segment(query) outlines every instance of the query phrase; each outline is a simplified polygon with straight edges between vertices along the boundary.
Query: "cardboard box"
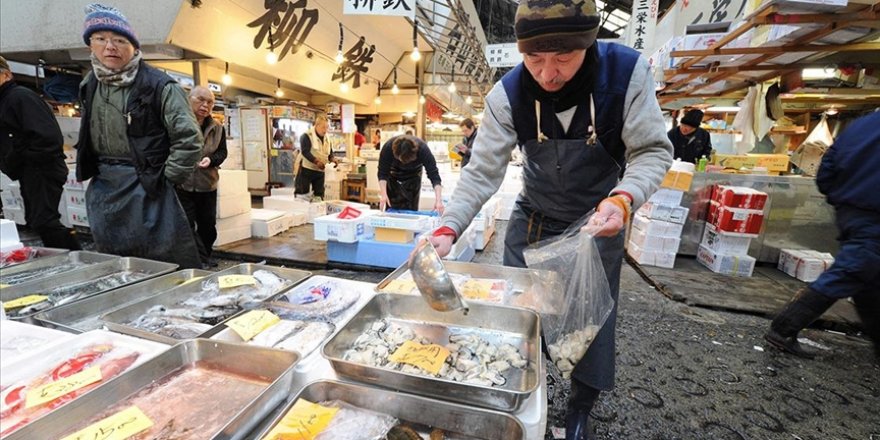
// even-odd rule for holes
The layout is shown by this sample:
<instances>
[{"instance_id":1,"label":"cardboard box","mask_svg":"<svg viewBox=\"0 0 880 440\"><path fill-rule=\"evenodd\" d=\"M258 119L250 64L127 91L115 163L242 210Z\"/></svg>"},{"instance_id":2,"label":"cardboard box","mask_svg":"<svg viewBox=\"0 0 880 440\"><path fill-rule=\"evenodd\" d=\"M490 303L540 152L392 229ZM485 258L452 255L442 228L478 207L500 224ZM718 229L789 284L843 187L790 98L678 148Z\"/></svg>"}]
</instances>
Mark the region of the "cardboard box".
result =
<instances>
[{"instance_id":1,"label":"cardboard box","mask_svg":"<svg viewBox=\"0 0 880 440\"><path fill-rule=\"evenodd\" d=\"M663 188L665 188L682 191L689 191L694 175L690 173L682 171L668 171L660 185Z\"/></svg>"},{"instance_id":2,"label":"cardboard box","mask_svg":"<svg viewBox=\"0 0 880 440\"><path fill-rule=\"evenodd\" d=\"M834 260L833 256L828 253L823 253L812 250L803 250L781 249L777 268L789 275L805 282L813 282L826 270L833 264Z\"/></svg>"},{"instance_id":3,"label":"cardboard box","mask_svg":"<svg viewBox=\"0 0 880 440\"><path fill-rule=\"evenodd\" d=\"M250 212L246 212L235 216L217 219L216 224L217 231L226 230L238 229L246 226L249 227L251 226L251 217Z\"/></svg>"},{"instance_id":4,"label":"cardboard box","mask_svg":"<svg viewBox=\"0 0 880 440\"><path fill-rule=\"evenodd\" d=\"M636 245L641 249L647 251L658 251L666 253L677 253L680 245L681 239L678 237L669 237L649 235L645 231L633 228L630 235L630 243Z\"/></svg>"},{"instance_id":5,"label":"cardboard box","mask_svg":"<svg viewBox=\"0 0 880 440\"><path fill-rule=\"evenodd\" d=\"M756 236L760 233L764 217L763 211L751 209L734 208L722 205L716 201L712 200L709 207L707 223L712 224L717 230L729 233L734 233L743 234L740 236Z\"/></svg>"},{"instance_id":6,"label":"cardboard box","mask_svg":"<svg viewBox=\"0 0 880 440\"><path fill-rule=\"evenodd\" d=\"M747 255L724 255L716 252L702 245L698 248L697 259L700 263L712 270L713 272L728 275L744 277L751 277L757 259Z\"/></svg>"},{"instance_id":7,"label":"cardboard box","mask_svg":"<svg viewBox=\"0 0 880 440\"><path fill-rule=\"evenodd\" d=\"M664 205L652 202L647 202L638 209L637 212L642 215L651 219L661 220L679 224L685 224L689 210L686 208L680 206Z\"/></svg>"},{"instance_id":8,"label":"cardboard box","mask_svg":"<svg viewBox=\"0 0 880 440\"><path fill-rule=\"evenodd\" d=\"M707 224L702 237L701 244L716 253L726 255L746 255L749 249L752 237L747 236L743 236L739 234L730 234L719 230L711 224Z\"/></svg>"},{"instance_id":9,"label":"cardboard box","mask_svg":"<svg viewBox=\"0 0 880 440\"><path fill-rule=\"evenodd\" d=\"M397 229L378 227L380 228L374 228L374 240L378 242L401 243L412 243L416 232L402 229Z\"/></svg>"},{"instance_id":10,"label":"cardboard box","mask_svg":"<svg viewBox=\"0 0 880 440\"><path fill-rule=\"evenodd\" d=\"M684 191L660 188L649 198L649 201L661 205L680 206L683 198L683 192Z\"/></svg>"},{"instance_id":11,"label":"cardboard box","mask_svg":"<svg viewBox=\"0 0 880 440\"><path fill-rule=\"evenodd\" d=\"M217 219L227 218L243 214L249 212L251 209L251 199L249 193L243 194L235 194L217 197Z\"/></svg>"},{"instance_id":12,"label":"cardboard box","mask_svg":"<svg viewBox=\"0 0 880 440\"><path fill-rule=\"evenodd\" d=\"M758 167L762 167L771 172L784 172L788 171L789 161L789 156L786 154L756 154L742 155L714 154L711 159L711 164L718 165L725 168L742 169L742 168L751 169Z\"/></svg>"},{"instance_id":13,"label":"cardboard box","mask_svg":"<svg viewBox=\"0 0 880 440\"><path fill-rule=\"evenodd\" d=\"M751 188L743 187L721 185L717 185L713 188L712 199L722 205L733 208L739 208L757 210L763 210L768 200L768 194Z\"/></svg>"},{"instance_id":14,"label":"cardboard box","mask_svg":"<svg viewBox=\"0 0 880 440\"><path fill-rule=\"evenodd\" d=\"M676 252L653 251L643 249L634 243L630 242L627 247L627 253L639 264L644 265L660 267L672 269L674 266L676 256Z\"/></svg>"},{"instance_id":15,"label":"cardboard box","mask_svg":"<svg viewBox=\"0 0 880 440\"><path fill-rule=\"evenodd\" d=\"M214 243L214 247L220 246L234 242L250 238L251 236L251 225L247 225L225 230L218 230L217 238Z\"/></svg>"},{"instance_id":16,"label":"cardboard box","mask_svg":"<svg viewBox=\"0 0 880 440\"><path fill-rule=\"evenodd\" d=\"M683 224L674 223L658 220L650 219L640 214L636 214L633 218L632 224L632 228L645 234L657 237L665 237L680 238L683 228Z\"/></svg>"},{"instance_id":17,"label":"cardboard box","mask_svg":"<svg viewBox=\"0 0 880 440\"><path fill-rule=\"evenodd\" d=\"M233 195L249 194L248 191L248 171L242 170L220 169L217 192L218 197Z\"/></svg>"}]
</instances>

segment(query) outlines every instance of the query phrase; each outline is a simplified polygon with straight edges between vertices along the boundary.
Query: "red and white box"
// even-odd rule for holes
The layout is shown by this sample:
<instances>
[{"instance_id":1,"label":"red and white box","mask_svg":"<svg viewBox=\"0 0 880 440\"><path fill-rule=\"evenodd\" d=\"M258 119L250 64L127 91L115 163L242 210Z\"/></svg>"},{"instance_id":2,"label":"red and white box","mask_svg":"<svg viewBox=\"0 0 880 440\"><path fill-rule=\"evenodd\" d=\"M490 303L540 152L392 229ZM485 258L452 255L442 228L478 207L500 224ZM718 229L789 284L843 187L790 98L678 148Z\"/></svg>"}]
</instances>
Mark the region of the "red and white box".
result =
<instances>
[{"instance_id":1,"label":"red and white box","mask_svg":"<svg viewBox=\"0 0 880 440\"><path fill-rule=\"evenodd\" d=\"M757 236L760 232L764 217L763 210L752 209L736 208L723 205L713 199L710 204L707 219L707 223L714 225L716 229L722 232L743 234L745 236Z\"/></svg>"},{"instance_id":2,"label":"red and white box","mask_svg":"<svg viewBox=\"0 0 880 440\"><path fill-rule=\"evenodd\" d=\"M777 268L781 271L804 282L813 282L826 270L834 263L834 259L832 255L828 253L824 253L812 250L804 250L782 249L780 252L780 256Z\"/></svg>"},{"instance_id":3,"label":"red and white box","mask_svg":"<svg viewBox=\"0 0 880 440\"><path fill-rule=\"evenodd\" d=\"M752 237L739 234L732 234L721 231L711 224L706 224L702 238L701 245L705 246L715 252L726 255L744 255L748 253Z\"/></svg>"},{"instance_id":4,"label":"red and white box","mask_svg":"<svg viewBox=\"0 0 880 440\"><path fill-rule=\"evenodd\" d=\"M756 263L756 259L747 255L726 255L718 253L701 244L697 254L697 260L715 273L744 277L751 277Z\"/></svg>"},{"instance_id":5,"label":"red and white box","mask_svg":"<svg viewBox=\"0 0 880 440\"><path fill-rule=\"evenodd\" d=\"M734 186L716 185L712 195L712 200L724 206L732 208L737 208L755 210L763 210L768 198L766 193L751 188Z\"/></svg>"}]
</instances>

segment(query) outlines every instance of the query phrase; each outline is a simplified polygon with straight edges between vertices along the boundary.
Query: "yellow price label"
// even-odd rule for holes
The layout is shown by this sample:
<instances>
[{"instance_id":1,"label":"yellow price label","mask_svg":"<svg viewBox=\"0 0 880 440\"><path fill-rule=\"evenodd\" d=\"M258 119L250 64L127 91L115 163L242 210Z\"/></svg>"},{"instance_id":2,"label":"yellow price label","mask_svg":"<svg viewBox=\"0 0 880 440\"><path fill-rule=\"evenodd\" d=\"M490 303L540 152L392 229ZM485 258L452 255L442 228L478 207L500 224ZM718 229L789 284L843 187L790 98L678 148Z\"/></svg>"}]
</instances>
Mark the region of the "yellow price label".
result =
<instances>
[{"instance_id":1,"label":"yellow price label","mask_svg":"<svg viewBox=\"0 0 880 440\"><path fill-rule=\"evenodd\" d=\"M262 440L313 440L318 435L326 429L332 419L340 409L338 408L327 407L310 402L304 399L299 399L280 421Z\"/></svg>"},{"instance_id":2,"label":"yellow price label","mask_svg":"<svg viewBox=\"0 0 880 440\"><path fill-rule=\"evenodd\" d=\"M87 369L81 372L51 383L46 384L31 390L27 394L26 399L25 408L30 408L56 399L91 384L98 382L102 380L102 376L100 368L96 366Z\"/></svg>"},{"instance_id":3,"label":"yellow price label","mask_svg":"<svg viewBox=\"0 0 880 440\"><path fill-rule=\"evenodd\" d=\"M382 290L383 292L401 294L411 294L417 286L412 280L391 280Z\"/></svg>"},{"instance_id":4,"label":"yellow price label","mask_svg":"<svg viewBox=\"0 0 880 440\"><path fill-rule=\"evenodd\" d=\"M468 279L462 286L462 293L466 298L481 300L490 298L494 281L484 280Z\"/></svg>"},{"instance_id":5,"label":"yellow price label","mask_svg":"<svg viewBox=\"0 0 880 440\"><path fill-rule=\"evenodd\" d=\"M123 440L128 438L148 429L153 426L153 423L136 405L128 408L91 425L84 429L62 439L63 440Z\"/></svg>"},{"instance_id":6,"label":"yellow price label","mask_svg":"<svg viewBox=\"0 0 880 440\"><path fill-rule=\"evenodd\" d=\"M10 286L8 284L4 284L0 283L0 289L5 288Z\"/></svg>"},{"instance_id":7,"label":"yellow price label","mask_svg":"<svg viewBox=\"0 0 880 440\"><path fill-rule=\"evenodd\" d=\"M48 300L48 296L42 295L28 295L3 303L3 308L6 310L14 309L27 306L38 303Z\"/></svg>"},{"instance_id":8,"label":"yellow price label","mask_svg":"<svg viewBox=\"0 0 880 440\"><path fill-rule=\"evenodd\" d=\"M226 325L238 334L244 341L248 341L270 327L280 322L280 318L271 312L266 310L253 310L229 321Z\"/></svg>"},{"instance_id":9,"label":"yellow price label","mask_svg":"<svg viewBox=\"0 0 880 440\"><path fill-rule=\"evenodd\" d=\"M181 283L181 285L186 285L195 282L204 278L204 276L196 276L198 277L194 277Z\"/></svg>"},{"instance_id":10,"label":"yellow price label","mask_svg":"<svg viewBox=\"0 0 880 440\"><path fill-rule=\"evenodd\" d=\"M219 289L223 289L247 285L256 285L257 281L252 275L223 275L218 278Z\"/></svg>"},{"instance_id":11,"label":"yellow price label","mask_svg":"<svg viewBox=\"0 0 880 440\"><path fill-rule=\"evenodd\" d=\"M401 345L388 359L393 362L409 364L423 369L435 375L439 373L445 361L448 357L450 353L446 348L436 344L423 345L413 341L409 340Z\"/></svg>"}]
</instances>

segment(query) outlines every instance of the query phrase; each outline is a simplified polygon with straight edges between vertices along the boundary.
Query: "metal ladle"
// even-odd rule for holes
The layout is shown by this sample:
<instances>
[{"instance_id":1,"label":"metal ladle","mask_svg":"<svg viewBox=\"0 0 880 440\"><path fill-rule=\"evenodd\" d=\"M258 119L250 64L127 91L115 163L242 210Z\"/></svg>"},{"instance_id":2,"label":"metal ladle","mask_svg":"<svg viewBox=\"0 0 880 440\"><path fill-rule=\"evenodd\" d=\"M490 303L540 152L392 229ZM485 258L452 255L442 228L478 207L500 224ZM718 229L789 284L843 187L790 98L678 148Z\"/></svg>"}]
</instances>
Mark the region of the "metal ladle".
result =
<instances>
[{"instance_id":1,"label":"metal ladle","mask_svg":"<svg viewBox=\"0 0 880 440\"><path fill-rule=\"evenodd\" d=\"M408 261L408 266L419 292L432 308L439 311L446 311L463 310L466 315L468 308L451 279L433 245L427 240L421 240Z\"/></svg>"}]
</instances>

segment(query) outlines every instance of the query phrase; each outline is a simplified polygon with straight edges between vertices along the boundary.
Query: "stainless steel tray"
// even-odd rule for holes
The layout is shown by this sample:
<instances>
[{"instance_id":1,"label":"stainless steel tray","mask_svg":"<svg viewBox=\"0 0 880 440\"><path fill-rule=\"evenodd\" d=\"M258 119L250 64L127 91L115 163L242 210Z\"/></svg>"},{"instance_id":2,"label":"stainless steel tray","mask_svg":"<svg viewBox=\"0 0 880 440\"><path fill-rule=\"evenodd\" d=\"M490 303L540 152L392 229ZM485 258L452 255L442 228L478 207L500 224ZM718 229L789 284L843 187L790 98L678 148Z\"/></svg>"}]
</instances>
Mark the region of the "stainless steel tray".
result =
<instances>
[{"instance_id":1,"label":"stainless steel tray","mask_svg":"<svg viewBox=\"0 0 880 440\"><path fill-rule=\"evenodd\" d=\"M99 317L110 330L168 344L176 344L179 340L169 337L150 332L128 325L132 321L145 313L152 307L158 305L173 306L197 295L201 290L201 282L195 282L187 285L183 285L103 315ZM259 270L269 270L282 277L289 279L291 283L269 297L273 297L278 293L285 291L310 276L310 272L273 266L246 263L213 274L205 279L215 278L223 275L242 274L250 275ZM218 324L198 337L207 337L216 333L222 324Z\"/></svg>"},{"instance_id":2,"label":"stainless steel tray","mask_svg":"<svg viewBox=\"0 0 880 440\"><path fill-rule=\"evenodd\" d=\"M345 402L360 408L392 416L404 422L442 429L455 438L462 435L471 438L485 440L525 440L525 430L521 423L512 416L494 411L452 403L350 383L326 380L310 383L281 410L268 426L255 438L262 439L278 424L298 399L305 399L314 403L337 400Z\"/></svg>"},{"instance_id":3,"label":"stainless steel tray","mask_svg":"<svg viewBox=\"0 0 880 440\"><path fill-rule=\"evenodd\" d=\"M203 277L214 273L209 271L194 269L186 269L143 281L132 285L113 290L99 296L90 297L83 300L51 309L33 316L34 321L45 327L54 328L76 333L84 332L100 328L105 324L99 319L101 315L117 310L125 306L164 292L179 286L183 283L197 277Z\"/></svg>"},{"instance_id":4,"label":"stainless steel tray","mask_svg":"<svg viewBox=\"0 0 880 440\"><path fill-rule=\"evenodd\" d=\"M21 283L15 284L12 286L18 286L57 277L63 275L69 274L74 271L81 271L88 268L92 265L121 258L120 256L84 251L73 251L65 254L33 260L7 268L3 268L0 272L0 284L10 285L9 278L15 275L19 275L26 272L36 271L50 267L71 263L83 263L87 267L79 267L47 277L40 277Z\"/></svg>"},{"instance_id":5,"label":"stainless steel tray","mask_svg":"<svg viewBox=\"0 0 880 440\"><path fill-rule=\"evenodd\" d=\"M70 252L68 249L54 248L32 246L29 248L36 250L36 255L32 258L28 260L21 262L13 263L6 266L1 269L4 271L8 270L13 267L18 266L22 264L30 263L42 258L46 258L61 255Z\"/></svg>"},{"instance_id":6,"label":"stainless steel tray","mask_svg":"<svg viewBox=\"0 0 880 440\"><path fill-rule=\"evenodd\" d=\"M471 305L468 315L455 312L439 312L431 309L420 296L390 294L378 294L323 346L322 353L330 362L338 375L371 384L450 401L508 411L516 410L538 386L541 357L540 346L540 319L536 312L523 309L476 303ZM358 337L374 322L381 318L411 328L419 335L441 345L448 343L449 329L459 333L473 333L493 343L503 341L514 345L526 358L528 365L522 370L511 369L506 374L507 382L504 386L490 387L474 385L365 365L344 360L344 354Z\"/></svg>"},{"instance_id":7,"label":"stainless steel tray","mask_svg":"<svg viewBox=\"0 0 880 440\"><path fill-rule=\"evenodd\" d=\"M540 313L557 313L564 305L563 289L559 287L560 280L555 272L540 270L444 260L444 266L448 273L467 275L474 278L501 279L508 281L512 287L509 295L499 304L504 305L529 308ZM410 272L405 262L376 285L376 292L383 293L383 289L393 281ZM466 299L469 303L474 300Z\"/></svg>"},{"instance_id":8,"label":"stainless steel tray","mask_svg":"<svg viewBox=\"0 0 880 440\"><path fill-rule=\"evenodd\" d=\"M271 382L264 391L238 412L229 416L229 421L219 433L204 433L206 438L229 440L242 438L264 417L275 407L286 399L292 386L293 368L299 357L293 352L196 339L181 343L139 366L113 379L78 399L76 405L66 405L28 425L5 439L12 440L62 438L73 426L77 426L114 404L123 400L164 377L178 368L198 362L204 362L225 371L246 376L256 376L264 378ZM210 402L205 400L204 405L210 406Z\"/></svg>"},{"instance_id":9,"label":"stainless steel tray","mask_svg":"<svg viewBox=\"0 0 880 440\"><path fill-rule=\"evenodd\" d=\"M120 288L171 272L177 268L176 264L131 257L124 257L98 263L85 268L72 271L35 281L0 289L0 301L8 301L25 296L49 291L58 287L86 282L123 270L142 272L148 274L144 277L112 288L91 294L75 300L70 304ZM9 318L13 319L31 322L34 313L27 315ZM42 313L52 308L41 310Z\"/></svg>"}]
</instances>

